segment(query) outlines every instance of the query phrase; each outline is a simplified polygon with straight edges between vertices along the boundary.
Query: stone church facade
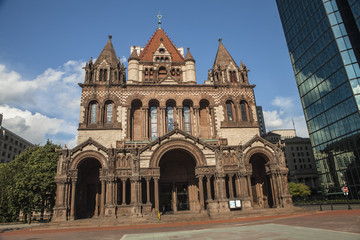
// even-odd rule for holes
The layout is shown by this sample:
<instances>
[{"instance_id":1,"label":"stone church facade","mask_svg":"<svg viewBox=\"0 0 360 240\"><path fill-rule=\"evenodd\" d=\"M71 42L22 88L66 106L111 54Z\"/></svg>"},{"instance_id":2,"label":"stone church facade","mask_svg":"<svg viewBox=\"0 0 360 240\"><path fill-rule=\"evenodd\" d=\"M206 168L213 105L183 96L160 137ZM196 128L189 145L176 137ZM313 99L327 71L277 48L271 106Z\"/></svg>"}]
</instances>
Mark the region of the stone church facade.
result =
<instances>
[{"instance_id":1,"label":"stone church facade","mask_svg":"<svg viewBox=\"0 0 360 240\"><path fill-rule=\"evenodd\" d=\"M128 63L127 79L125 67L116 56L111 40L111 36L95 63L91 59L84 68L86 73L84 83L79 84L82 90L78 136L78 146L72 149L62 149L56 176L57 190L53 221L64 221L84 218L99 217L139 216L161 212L189 211L195 213L206 211L210 214L230 211L229 200L241 200L242 209L277 207L282 209L292 205L287 185L287 175L288 171L280 145L274 145L259 136L253 85L249 84L247 67L242 63L238 66L220 40L213 67L208 71L208 78L204 84L196 84L195 61L188 48L185 56L183 48L177 48L160 26L145 47L132 47Z\"/></svg>"}]
</instances>

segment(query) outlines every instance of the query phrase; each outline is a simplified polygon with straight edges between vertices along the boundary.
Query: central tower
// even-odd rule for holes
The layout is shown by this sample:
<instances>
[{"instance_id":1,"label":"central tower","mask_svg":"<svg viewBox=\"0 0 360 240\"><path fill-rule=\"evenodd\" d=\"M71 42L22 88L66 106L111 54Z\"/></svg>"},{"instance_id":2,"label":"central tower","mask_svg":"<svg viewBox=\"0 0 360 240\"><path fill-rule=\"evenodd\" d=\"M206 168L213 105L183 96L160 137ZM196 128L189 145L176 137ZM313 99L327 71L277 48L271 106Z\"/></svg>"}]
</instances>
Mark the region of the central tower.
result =
<instances>
[{"instance_id":1,"label":"central tower","mask_svg":"<svg viewBox=\"0 0 360 240\"><path fill-rule=\"evenodd\" d=\"M188 48L186 56L184 58L184 48L177 48L168 37L162 28L158 28L153 35L150 40L144 48L137 46L131 46L131 54L128 61L128 84L196 84L195 61Z\"/></svg>"}]
</instances>

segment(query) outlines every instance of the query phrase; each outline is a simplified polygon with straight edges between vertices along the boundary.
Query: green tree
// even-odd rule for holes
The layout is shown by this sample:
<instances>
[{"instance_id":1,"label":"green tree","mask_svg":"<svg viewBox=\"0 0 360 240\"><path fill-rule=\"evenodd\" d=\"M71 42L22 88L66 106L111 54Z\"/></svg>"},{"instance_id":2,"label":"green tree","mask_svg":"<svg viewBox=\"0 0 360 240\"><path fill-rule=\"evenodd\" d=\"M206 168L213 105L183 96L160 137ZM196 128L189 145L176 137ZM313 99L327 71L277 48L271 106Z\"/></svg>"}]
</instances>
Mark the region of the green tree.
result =
<instances>
[{"instance_id":1,"label":"green tree","mask_svg":"<svg viewBox=\"0 0 360 240\"><path fill-rule=\"evenodd\" d=\"M311 192L310 187L302 183L298 183L290 182L288 184L290 193L294 199L304 198L311 195Z\"/></svg>"},{"instance_id":2,"label":"green tree","mask_svg":"<svg viewBox=\"0 0 360 240\"><path fill-rule=\"evenodd\" d=\"M55 152L55 148L60 148L60 146L54 145L49 141L43 146L38 146L38 145L28 148L11 162L0 168L0 179L5 178L9 179L6 184L0 184L0 191L5 193L0 194L1 200L4 199L4 203L6 207L6 213L14 216L10 217L5 217L1 216L0 219L12 220L17 217L20 211L24 214L25 218L31 220L31 214L34 212L40 212L42 220L45 209L52 210L55 203L56 185L54 180L56 173L57 164L59 153Z\"/></svg>"}]
</instances>

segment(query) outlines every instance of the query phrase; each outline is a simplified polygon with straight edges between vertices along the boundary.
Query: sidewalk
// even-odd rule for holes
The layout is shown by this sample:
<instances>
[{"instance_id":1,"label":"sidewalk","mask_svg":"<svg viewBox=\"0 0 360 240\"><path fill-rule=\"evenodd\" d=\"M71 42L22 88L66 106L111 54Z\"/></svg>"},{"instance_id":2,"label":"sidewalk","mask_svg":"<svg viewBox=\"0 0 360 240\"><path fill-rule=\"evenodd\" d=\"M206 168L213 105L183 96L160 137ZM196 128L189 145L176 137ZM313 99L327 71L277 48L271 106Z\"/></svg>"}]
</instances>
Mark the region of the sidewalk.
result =
<instances>
[{"instance_id":1,"label":"sidewalk","mask_svg":"<svg viewBox=\"0 0 360 240\"><path fill-rule=\"evenodd\" d=\"M7 232L0 234L0 238L9 240L18 239L22 236L29 240L32 237L38 239L65 239L70 240L89 239L121 239L147 239L148 236L159 237L158 239L174 239L170 236L192 236L196 238L176 238L179 239L196 239L199 230L203 230L203 234L211 236L206 239L219 239L219 236L225 236L220 239L235 239L233 238L225 238L226 235L243 234L261 235L265 239L265 235L269 236L281 236L285 239L289 239L290 234L302 234L305 230L314 234L313 229L318 229L319 239L326 239L321 236L343 236L343 239L360 239L360 230L359 226L360 218L360 210L314 211L299 209L281 211L275 209L272 211L259 211L250 215L242 213L233 213L232 218L226 219L220 217L217 219L207 219L194 221L190 221L185 213L183 216L173 215L178 220L174 222L172 216L168 216L164 215L161 221L138 224L121 224L113 222L108 222L107 225L97 225L101 222L94 223L91 219L87 221L74 221L66 226L62 226L54 224L48 224L33 226L30 228ZM220 235L216 238L212 238L213 235ZM296 239L306 239L304 234L304 238L293 238ZM330 231L334 231L333 235Z\"/></svg>"}]
</instances>

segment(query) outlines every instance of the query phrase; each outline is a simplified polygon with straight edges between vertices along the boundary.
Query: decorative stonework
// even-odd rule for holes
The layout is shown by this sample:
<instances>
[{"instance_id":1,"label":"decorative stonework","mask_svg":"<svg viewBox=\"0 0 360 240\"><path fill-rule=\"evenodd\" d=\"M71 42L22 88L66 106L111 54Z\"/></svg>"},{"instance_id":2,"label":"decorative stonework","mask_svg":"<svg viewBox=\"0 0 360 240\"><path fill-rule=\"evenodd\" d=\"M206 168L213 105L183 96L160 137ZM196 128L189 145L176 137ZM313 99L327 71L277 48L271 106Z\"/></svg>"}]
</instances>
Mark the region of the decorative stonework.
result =
<instances>
[{"instance_id":1,"label":"decorative stonework","mask_svg":"<svg viewBox=\"0 0 360 240\"><path fill-rule=\"evenodd\" d=\"M79 123L78 145L74 148L58 150L61 154L56 175L57 197L53 221L64 221L91 216L104 218L109 217L128 216L139 217L159 211L176 211L187 210L193 212L207 211L211 214L225 213L230 211L228 204L228 199L240 199L244 209L275 207L289 207L292 201L287 188L287 170L281 145L275 145L258 136L259 132L255 106L254 85L249 85L248 70L243 63L238 66L220 40L218 52L213 66L209 71L205 84L196 84L195 61L188 48L186 56L172 43L163 30L157 30L145 48L135 47L129 58L129 79L126 83L126 69L117 58L110 38L94 65L91 59L85 66L86 76L83 84L79 84L82 89ZM162 193L171 196L170 204L160 197ZM177 192L184 194L185 198L176 197Z\"/></svg>"}]
</instances>

